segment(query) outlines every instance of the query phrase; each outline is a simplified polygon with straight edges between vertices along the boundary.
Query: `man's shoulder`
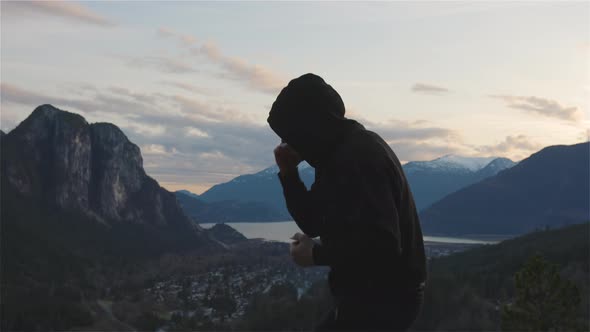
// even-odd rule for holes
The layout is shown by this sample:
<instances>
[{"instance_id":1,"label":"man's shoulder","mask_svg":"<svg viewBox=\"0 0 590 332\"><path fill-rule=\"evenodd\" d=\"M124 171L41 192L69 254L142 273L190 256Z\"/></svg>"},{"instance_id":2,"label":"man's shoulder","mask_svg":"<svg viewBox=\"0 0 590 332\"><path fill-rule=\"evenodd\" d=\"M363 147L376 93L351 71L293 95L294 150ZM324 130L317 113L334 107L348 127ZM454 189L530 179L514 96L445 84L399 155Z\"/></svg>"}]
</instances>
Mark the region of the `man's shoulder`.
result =
<instances>
[{"instance_id":1,"label":"man's shoulder","mask_svg":"<svg viewBox=\"0 0 590 332\"><path fill-rule=\"evenodd\" d=\"M378 134L370 130L365 130L355 133L347 142L346 147L349 151L354 152L361 155L378 156L383 156L387 155L390 148L385 140Z\"/></svg>"},{"instance_id":2,"label":"man's shoulder","mask_svg":"<svg viewBox=\"0 0 590 332\"><path fill-rule=\"evenodd\" d=\"M382 160L387 157L389 148L385 142L377 133L365 129L354 133L341 144L337 148L334 152L331 164L336 166L349 164L350 165L355 164L359 165L368 164Z\"/></svg>"}]
</instances>

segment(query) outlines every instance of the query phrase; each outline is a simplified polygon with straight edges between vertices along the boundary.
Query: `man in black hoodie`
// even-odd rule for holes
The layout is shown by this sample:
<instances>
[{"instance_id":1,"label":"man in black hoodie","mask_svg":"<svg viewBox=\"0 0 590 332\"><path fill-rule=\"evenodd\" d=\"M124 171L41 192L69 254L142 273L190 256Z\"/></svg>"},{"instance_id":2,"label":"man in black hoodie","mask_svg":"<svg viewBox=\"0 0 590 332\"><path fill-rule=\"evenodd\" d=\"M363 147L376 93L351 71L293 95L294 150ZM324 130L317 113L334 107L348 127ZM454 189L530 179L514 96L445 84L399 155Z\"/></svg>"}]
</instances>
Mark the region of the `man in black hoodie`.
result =
<instances>
[{"instance_id":1,"label":"man in black hoodie","mask_svg":"<svg viewBox=\"0 0 590 332\"><path fill-rule=\"evenodd\" d=\"M338 93L318 75L306 74L291 81L280 93L272 106L267 121L282 142L274 151L279 170L277 175L281 183L289 212L303 233L297 233L291 246L291 255L299 266L330 265L328 280L335 305L315 330L405 330L411 326L421 307L426 276L426 263L421 229L412 194L398 158L385 141L377 134L367 129L357 121L346 118L344 104ZM299 177L297 166L304 159L315 169L315 180L309 192ZM320 243L310 239L319 236Z\"/></svg>"}]
</instances>

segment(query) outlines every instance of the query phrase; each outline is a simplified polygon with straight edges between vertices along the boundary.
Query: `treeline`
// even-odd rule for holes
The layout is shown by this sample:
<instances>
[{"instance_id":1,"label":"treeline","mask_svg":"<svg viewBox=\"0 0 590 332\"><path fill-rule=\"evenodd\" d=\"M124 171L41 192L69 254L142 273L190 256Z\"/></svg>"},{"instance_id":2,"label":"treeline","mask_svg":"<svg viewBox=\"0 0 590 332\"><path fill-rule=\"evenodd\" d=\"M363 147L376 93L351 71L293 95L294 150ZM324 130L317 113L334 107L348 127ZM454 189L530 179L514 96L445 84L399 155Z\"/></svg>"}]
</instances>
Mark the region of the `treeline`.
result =
<instances>
[{"instance_id":1,"label":"treeline","mask_svg":"<svg viewBox=\"0 0 590 332\"><path fill-rule=\"evenodd\" d=\"M590 290L589 255L590 230L589 223L553 230L547 229L502 242L496 245L485 246L448 256L431 260L429 264L429 281L423 310L414 326L414 330L499 330L502 326L502 308L514 301L516 293L515 286L515 276L531 258L537 255L555 265L560 275L566 280L570 280L577 288L582 300L577 309L577 318L587 324L589 311L588 296Z\"/></svg>"},{"instance_id":2,"label":"treeline","mask_svg":"<svg viewBox=\"0 0 590 332\"><path fill-rule=\"evenodd\" d=\"M257 295L248 306L244 316L239 320L230 326L233 331L283 331L287 330L294 331L311 331L315 326L331 308L333 304L329 291L327 281L316 281L305 293L298 297L298 291L292 284L288 283L273 285L267 293Z\"/></svg>"}]
</instances>

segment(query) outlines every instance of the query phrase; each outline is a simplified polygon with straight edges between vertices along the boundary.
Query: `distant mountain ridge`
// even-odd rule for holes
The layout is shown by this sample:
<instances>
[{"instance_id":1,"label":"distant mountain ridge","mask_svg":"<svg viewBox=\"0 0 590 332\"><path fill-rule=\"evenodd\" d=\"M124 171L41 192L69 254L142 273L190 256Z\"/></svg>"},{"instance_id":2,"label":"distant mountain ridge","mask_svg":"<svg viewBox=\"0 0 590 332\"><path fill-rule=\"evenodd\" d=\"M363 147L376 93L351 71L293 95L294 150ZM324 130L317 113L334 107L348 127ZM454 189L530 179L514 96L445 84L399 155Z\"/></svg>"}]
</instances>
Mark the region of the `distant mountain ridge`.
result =
<instances>
[{"instance_id":1,"label":"distant mountain ridge","mask_svg":"<svg viewBox=\"0 0 590 332\"><path fill-rule=\"evenodd\" d=\"M460 189L494 175L515 165L515 163L509 159L505 158L491 157L480 158L476 157L462 157L454 155L448 155L446 156L429 161L410 162L403 165L403 169L409 182L418 210L422 210L426 208L447 195Z\"/></svg>"},{"instance_id":2,"label":"distant mountain ridge","mask_svg":"<svg viewBox=\"0 0 590 332\"><path fill-rule=\"evenodd\" d=\"M558 227L590 220L590 142L572 145L560 145L547 147L525 159L515 166L496 175L451 194L434 204L420 214L424 232L429 235L499 234L508 235L521 234L545 227Z\"/></svg>"},{"instance_id":3,"label":"distant mountain ridge","mask_svg":"<svg viewBox=\"0 0 590 332\"><path fill-rule=\"evenodd\" d=\"M200 222L243 222L280 221L292 219L286 207L280 183L277 177L279 170L277 166L273 165L253 174L241 175L229 181L214 186L197 197L201 201L192 201L184 200L182 205L186 212ZM403 166L419 209L426 207L448 194L513 166L514 162L506 158L489 157L483 158L464 157L453 155L448 155L431 161L410 162ZM303 161L298 167L302 181L310 188L315 179L315 169ZM180 193L186 195L186 192Z\"/></svg>"},{"instance_id":4,"label":"distant mountain ridge","mask_svg":"<svg viewBox=\"0 0 590 332\"><path fill-rule=\"evenodd\" d=\"M276 221L291 220L284 201L282 189L277 174L279 171L277 166L273 165L259 172L252 174L241 175L225 183L218 184L198 196L203 202L213 204L219 204L220 207L228 203L233 205L234 215L239 214L239 210L235 210L236 205L242 205L245 209L249 205L253 205L258 206L263 213L259 215L253 214L251 211L243 214L250 217L235 218L227 214L210 214L207 218L212 222ZM315 175L315 170L303 161L298 167L300 171L300 175L303 182L310 187Z\"/></svg>"},{"instance_id":5,"label":"distant mountain ridge","mask_svg":"<svg viewBox=\"0 0 590 332\"><path fill-rule=\"evenodd\" d=\"M216 224L208 230L209 234L218 240L227 245L231 245L242 242L247 240L247 238L229 225L221 223Z\"/></svg>"},{"instance_id":6,"label":"distant mountain ridge","mask_svg":"<svg viewBox=\"0 0 590 332\"><path fill-rule=\"evenodd\" d=\"M234 200L229 200L213 202L206 202L202 199L183 192L177 191L175 194L180 205L188 216L199 223L243 222L246 221L257 221L262 222L280 220L284 217L267 204L260 202L245 202Z\"/></svg>"},{"instance_id":7,"label":"distant mountain ridge","mask_svg":"<svg viewBox=\"0 0 590 332\"><path fill-rule=\"evenodd\" d=\"M159 186L157 182L145 173L139 148L128 140L122 131L114 125L106 123L89 124L80 115L60 110L50 105L43 105L36 108L32 114L1 140L2 184L2 222L3 230L8 223L24 232L32 232L41 237L71 243L71 247L78 251L82 247L91 251L111 251L124 250L123 254L132 253L141 255L176 250L190 250L198 248L218 248L217 242L209 237L205 231L184 214L174 195ZM44 214L47 219L64 220L56 223L39 220ZM3 232L2 237L11 235Z\"/></svg>"},{"instance_id":8,"label":"distant mountain ridge","mask_svg":"<svg viewBox=\"0 0 590 332\"><path fill-rule=\"evenodd\" d=\"M410 166L415 168L436 169L450 169L454 168L465 169L475 172L483 168L498 157L465 157L453 154L449 154L430 161L413 161L406 164L403 166Z\"/></svg>"},{"instance_id":9,"label":"distant mountain ridge","mask_svg":"<svg viewBox=\"0 0 590 332\"><path fill-rule=\"evenodd\" d=\"M177 193L187 195L198 199L199 197L199 195L195 193L193 193L188 190L179 190L174 193Z\"/></svg>"}]
</instances>

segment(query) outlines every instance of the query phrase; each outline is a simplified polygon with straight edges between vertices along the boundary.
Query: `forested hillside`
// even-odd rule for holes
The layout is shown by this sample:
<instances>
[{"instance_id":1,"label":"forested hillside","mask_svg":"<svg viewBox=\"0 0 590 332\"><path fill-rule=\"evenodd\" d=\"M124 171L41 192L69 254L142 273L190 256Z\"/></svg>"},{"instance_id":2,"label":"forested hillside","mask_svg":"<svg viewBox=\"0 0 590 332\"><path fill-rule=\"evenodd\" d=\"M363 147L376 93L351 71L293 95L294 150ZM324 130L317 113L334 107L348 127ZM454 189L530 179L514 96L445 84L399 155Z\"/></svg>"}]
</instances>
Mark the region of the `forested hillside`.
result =
<instances>
[{"instance_id":1,"label":"forested hillside","mask_svg":"<svg viewBox=\"0 0 590 332\"><path fill-rule=\"evenodd\" d=\"M488 331L501 329L501 307L512 302L515 295L514 276L532 256L538 254L557 266L562 278L572 281L576 286L582 300L575 313L581 323L588 325L589 269L590 224L586 223L560 229L539 231L493 245L488 245L429 261L429 277L424 305L421 313L413 327L415 331L435 330L444 331ZM331 300L326 283L322 281L315 284L308 293L297 300L295 288L286 286L276 289L276 293L260 295L248 309L240 327L246 329L300 330L307 329L321 317L330 306Z\"/></svg>"}]
</instances>

